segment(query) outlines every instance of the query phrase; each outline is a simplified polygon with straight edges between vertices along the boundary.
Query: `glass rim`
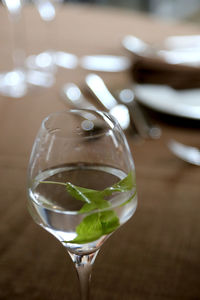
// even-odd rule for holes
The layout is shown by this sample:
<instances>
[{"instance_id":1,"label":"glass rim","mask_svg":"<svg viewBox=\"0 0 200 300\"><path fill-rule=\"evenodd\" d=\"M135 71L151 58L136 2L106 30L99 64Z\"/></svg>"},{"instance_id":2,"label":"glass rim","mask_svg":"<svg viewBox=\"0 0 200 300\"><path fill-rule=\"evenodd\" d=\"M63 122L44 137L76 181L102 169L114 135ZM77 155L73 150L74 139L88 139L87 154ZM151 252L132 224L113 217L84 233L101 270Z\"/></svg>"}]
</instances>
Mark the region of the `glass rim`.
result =
<instances>
[{"instance_id":1,"label":"glass rim","mask_svg":"<svg viewBox=\"0 0 200 300\"><path fill-rule=\"evenodd\" d=\"M107 125L107 130L99 133L93 133L92 135L84 136L71 136L66 138L69 139L73 140L80 139L93 139L104 135L109 131L115 131L116 128L120 128L122 132L122 130L117 121L109 112L104 111L100 110L84 109L79 109L73 108L75 109L71 109L53 112L44 118L41 124L41 127L47 131L48 133L53 135L54 134L54 130L56 131L56 127L55 129L52 128L51 130L48 128L47 128L46 124L53 116L60 115L64 115L71 114L71 113L75 115L75 113L80 112L97 115L101 117L103 122L104 121ZM111 125L112 123L112 127Z\"/></svg>"}]
</instances>

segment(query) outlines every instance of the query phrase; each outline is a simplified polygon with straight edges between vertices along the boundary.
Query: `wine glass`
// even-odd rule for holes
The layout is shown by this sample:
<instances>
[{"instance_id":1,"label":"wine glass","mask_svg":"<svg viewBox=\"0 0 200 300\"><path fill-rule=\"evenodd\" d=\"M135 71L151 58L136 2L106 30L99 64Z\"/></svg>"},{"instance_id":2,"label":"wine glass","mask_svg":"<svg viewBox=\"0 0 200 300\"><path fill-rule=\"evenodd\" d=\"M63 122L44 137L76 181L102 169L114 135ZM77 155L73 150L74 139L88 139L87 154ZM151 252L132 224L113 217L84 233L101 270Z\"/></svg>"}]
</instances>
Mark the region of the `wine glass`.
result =
<instances>
[{"instance_id":1,"label":"wine glass","mask_svg":"<svg viewBox=\"0 0 200 300\"><path fill-rule=\"evenodd\" d=\"M24 31L24 21L22 15L22 9L24 4L24 0L3 0L2 2L4 6L7 10L10 22L12 29L13 50L12 52L13 66L12 70L4 72L0 74L0 93L6 96L17 98L23 97L27 92L27 86L25 70L24 61L25 60L24 39L25 32Z\"/></svg>"},{"instance_id":2,"label":"wine glass","mask_svg":"<svg viewBox=\"0 0 200 300\"><path fill-rule=\"evenodd\" d=\"M46 38L48 37L48 42L47 40L45 44L45 48L40 53L36 54L32 54L27 57L26 62L27 67L31 69L37 69L35 70L45 71L53 74L57 72L58 67L69 69L75 69L78 64L78 57L74 54L58 50L56 46L55 50L55 44L58 45L59 43L58 36L59 30L57 22L58 20L57 14L59 9L62 9L63 0L32 0L33 4L36 8L40 18L45 26Z\"/></svg>"},{"instance_id":3,"label":"wine glass","mask_svg":"<svg viewBox=\"0 0 200 300\"><path fill-rule=\"evenodd\" d=\"M28 93L29 89L36 86L47 88L52 86L55 81L54 74L45 69L35 69L35 66L26 63L25 40L26 33L25 26L25 21L23 15L23 8L27 1L28 0L3 0L2 2L7 11L10 23L12 30L12 35L13 47L12 54L13 66L11 70L0 73L0 94L14 98L19 98L23 97Z\"/></svg>"},{"instance_id":4,"label":"wine glass","mask_svg":"<svg viewBox=\"0 0 200 300\"><path fill-rule=\"evenodd\" d=\"M35 141L30 159L28 174L28 206L30 213L35 221L37 223L57 238L67 250L75 265L79 279L82 300L89 299L89 286L91 275L92 265L101 246L114 231L131 218L136 209L137 201L134 163L124 133L115 119L107 113L98 111L86 110L70 110L53 113L44 120Z\"/></svg>"}]
</instances>

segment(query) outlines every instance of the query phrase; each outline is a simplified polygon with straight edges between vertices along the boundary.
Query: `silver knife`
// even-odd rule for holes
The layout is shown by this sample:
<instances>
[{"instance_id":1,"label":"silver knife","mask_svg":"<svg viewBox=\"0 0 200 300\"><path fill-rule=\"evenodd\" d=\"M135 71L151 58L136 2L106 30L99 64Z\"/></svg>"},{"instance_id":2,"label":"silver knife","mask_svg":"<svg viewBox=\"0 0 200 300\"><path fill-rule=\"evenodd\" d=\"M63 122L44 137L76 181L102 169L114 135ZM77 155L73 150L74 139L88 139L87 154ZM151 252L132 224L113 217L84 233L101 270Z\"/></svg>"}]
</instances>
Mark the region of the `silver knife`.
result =
<instances>
[{"instance_id":1,"label":"silver knife","mask_svg":"<svg viewBox=\"0 0 200 300\"><path fill-rule=\"evenodd\" d=\"M84 97L81 91L77 85L73 83L66 83L61 90L61 96L63 100L71 106L76 108L83 109L88 109L97 110L97 107L96 107Z\"/></svg>"},{"instance_id":2,"label":"silver knife","mask_svg":"<svg viewBox=\"0 0 200 300\"><path fill-rule=\"evenodd\" d=\"M110 110L116 110L116 117L118 120L121 119L121 123L123 122L129 125L132 120L132 127L137 130L138 134L144 139L149 138L155 139L159 138L161 134L161 130L158 126L152 125L148 122L146 117L136 101L135 102L135 97L133 91L129 90L129 95L125 94L127 93L121 93L121 96L119 96L119 100L121 104L118 104L118 102L111 93L100 76L95 74L89 74L86 78L86 83L89 88L96 97L106 109ZM122 111L125 110L124 106L128 111L125 116ZM123 105L123 110L121 106L121 105ZM132 93L130 96L130 91ZM126 92L128 90L123 91Z\"/></svg>"},{"instance_id":3,"label":"silver knife","mask_svg":"<svg viewBox=\"0 0 200 300\"><path fill-rule=\"evenodd\" d=\"M110 112L111 115L115 117L118 121L122 129L125 130L129 127L130 123L130 118L128 108L123 104L118 104L117 100L115 99L111 93L110 93L101 77L95 74L91 74L87 75L85 80L87 85L90 90L95 96L99 102L103 105L104 109L105 109Z\"/></svg>"},{"instance_id":4,"label":"silver knife","mask_svg":"<svg viewBox=\"0 0 200 300\"><path fill-rule=\"evenodd\" d=\"M125 71L131 67L132 63L132 62L129 58L124 56L106 55L88 55L80 58L80 66L85 69L93 71L112 72L118 72Z\"/></svg>"},{"instance_id":5,"label":"silver knife","mask_svg":"<svg viewBox=\"0 0 200 300\"><path fill-rule=\"evenodd\" d=\"M86 83L89 88L105 108L111 111L116 109L116 118L119 120L121 117L121 122L127 122L128 126L132 120L133 129L137 128L136 129L139 135L143 138L153 138L151 139L159 138L161 134L161 129L156 126L152 125L152 126L148 123L146 118L144 114L135 100L134 93L130 94L131 90L129 90L129 95L127 95L126 90L119 96L119 100L121 104L118 104L118 102L111 93L105 84L101 77L95 74L89 74L86 78ZM122 114L125 106L128 111L125 116Z\"/></svg>"},{"instance_id":6,"label":"silver knife","mask_svg":"<svg viewBox=\"0 0 200 300\"><path fill-rule=\"evenodd\" d=\"M160 138L161 134L161 130L159 126L152 124L151 123L142 110L137 101L135 96L134 89L130 88L125 88L127 89L122 89L118 94L119 101L127 106L129 109L130 116L131 120L134 124L139 134L142 138L149 138L156 139Z\"/></svg>"},{"instance_id":7,"label":"silver knife","mask_svg":"<svg viewBox=\"0 0 200 300\"><path fill-rule=\"evenodd\" d=\"M72 106L77 108L88 109L97 110L99 109L95 106L85 98L78 87L78 86L73 83L69 83L64 85L61 91L61 95L63 100ZM129 125L130 121L129 114L127 107L123 105L118 105L112 109L110 106L104 107L112 115L117 119L121 126L123 130L127 129Z\"/></svg>"}]
</instances>

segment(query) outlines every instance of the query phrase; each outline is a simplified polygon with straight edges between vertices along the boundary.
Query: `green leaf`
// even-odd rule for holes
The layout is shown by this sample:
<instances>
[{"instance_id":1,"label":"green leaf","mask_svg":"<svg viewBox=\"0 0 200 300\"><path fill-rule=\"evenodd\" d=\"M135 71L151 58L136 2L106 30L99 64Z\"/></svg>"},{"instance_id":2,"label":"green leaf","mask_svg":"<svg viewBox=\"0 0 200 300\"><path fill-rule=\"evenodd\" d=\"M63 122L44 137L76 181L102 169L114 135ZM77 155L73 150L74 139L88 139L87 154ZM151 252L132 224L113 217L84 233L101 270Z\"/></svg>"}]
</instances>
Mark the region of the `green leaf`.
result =
<instances>
[{"instance_id":1,"label":"green leaf","mask_svg":"<svg viewBox=\"0 0 200 300\"><path fill-rule=\"evenodd\" d=\"M94 202L98 202L103 199L103 194L102 196L101 191L90 189L85 188L77 186L74 185L68 182L66 184L66 188L70 195L76 199L88 203Z\"/></svg>"},{"instance_id":2,"label":"green leaf","mask_svg":"<svg viewBox=\"0 0 200 300\"><path fill-rule=\"evenodd\" d=\"M133 178L133 174L132 172L128 172L130 173L123 179L117 183L112 186L105 189L104 191L106 194L107 196L110 192L112 194L114 192L126 192L130 190L134 187L135 183L135 180Z\"/></svg>"},{"instance_id":3,"label":"green leaf","mask_svg":"<svg viewBox=\"0 0 200 300\"><path fill-rule=\"evenodd\" d=\"M106 235L112 232L118 228L120 224L117 216L113 210L109 210L102 212L94 213L84 218L82 221L76 228L77 237L71 241L66 241L64 242L72 243L83 244L97 240L104 235Z\"/></svg>"},{"instance_id":4,"label":"green leaf","mask_svg":"<svg viewBox=\"0 0 200 300\"><path fill-rule=\"evenodd\" d=\"M115 192L126 192L130 190L134 187L135 181L133 178L133 174L134 173L130 172L129 173L125 178L121 180L117 183L112 186L107 188L103 190L102 191L98 190L89 189L77 186L74 185L68 182L66 184L66 188L70 195L78 200L89 203L94 202L98 202L101 197L102 200L105 196L109 196L111 195Z\"/></svg>"},{"instance_id":5,"label":"green leaf","mask_svg":"<svg viewBox=\"0 0 200 300\"><path fill-rule=\"evenodd\" d=\"M108 234L112 232L118 228L120 224L119 219L114 210L109 209L110 205L109 201L106 200L105 197L110 196L114 193L119 192L126 192L132 190L135 186L135 179L131 171L126 177L114 185L103 190L97 190L89 189L77 186L69 182L66 183L54 182L51 183L65 185L67 191L71 196L80 201L84 202L84 204L78 213L89 213L96 210L104 210L102 211L94 212L83 219L80 224L76 227L76 231L77 235L75 239L71 241L64 241L71 243L80 243L78 244L86 243L94 241L98 239L102 236ZM136 190L134 194L125 202L121 206L125 205L132 200L136 193ZM48 181L42 183L50 183L52 182Z\"/></svg>"},{"instance_id":6,"label":"green leaf","mask_svg":"<svg viewBox=\"0 0 200 300\"><path fill-rule=\"evenodd\" d=\"M102 226L102 230L104 235L112 232L119 227L120 223L119 224L119 219L116 214L113 210L109 210L101 213L100 218Z\"/></svg>"},{"instance_id":7,"label":"green leaf","mask_svg":"<svg viewBox=\"0 0 200 300\"><path fill-rule=\"evenodd\" d=\"M124 206L132 200L136 195L136 189L134 193L127 201L126 201L121 204L120 207Z\"/></svg>"},{"instance_id":8,"label":"green leaf","mask_svg":"<svg viewBox=\"0 0 200 300\"><path fill-rule=\"evenodd\" d=\"M88 203L92 202L90 200L85 194L80 187L78 187L69 182L66 183L66 188L70 195L78 200Z\"/></svg>"},{"instance_id":9,"label":"green leaf","mask_svg":"<svg viewBox=\"0 0 200 300\"><path fill-rule=\"evenodd\" d=\"M71 241L67 241L65 242L73 243L82 244L91 242L96 240L100 238L103 234L102 226L99 213L94 213L84 218L80 224L76 227L77 237Z\"/></svg>"},{"instance_id":10,"label":"green leaf","mask_svg":"<svg viewBox=\"0 0 200 300\"><path fill-rule=\"evenodd\" d=\"M94 202L89 203L85 203L79 211L79 213L85 213L98 209L102 209L106 208L110 206L109 202L103 199L99 199L97 202L97 200Z\"/></svg>"}]
</instances>

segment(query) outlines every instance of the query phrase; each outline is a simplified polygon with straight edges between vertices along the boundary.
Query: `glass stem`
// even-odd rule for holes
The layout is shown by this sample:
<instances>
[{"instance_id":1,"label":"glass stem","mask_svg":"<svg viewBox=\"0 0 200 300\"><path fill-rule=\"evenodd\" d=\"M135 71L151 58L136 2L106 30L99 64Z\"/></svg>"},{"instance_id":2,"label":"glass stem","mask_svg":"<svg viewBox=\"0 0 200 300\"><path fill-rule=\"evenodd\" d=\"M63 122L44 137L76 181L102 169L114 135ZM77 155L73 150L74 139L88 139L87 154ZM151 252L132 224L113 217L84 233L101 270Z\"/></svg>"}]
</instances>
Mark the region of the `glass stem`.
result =
<instances>
[{"instance_id":1,"label":"glass stem","mask_svg":"<svg viewBox=\"0 0 200 300\"><path fill-rule=\"evenodd\" d=\"M70 255L75 265L77 273L79 280L80 286L81 300L89 300L90 296L90 286L92 267L99 250L96 251L96 252L85 255L79 255L72 253L69 252Z\"/></svg>"},{"instance_id":2,"label":"glass stem","mask_svg":"<svg viewBox=\"0 0 200 300\"><path fill-rule=\"evenodd\" d=\"M25 52L25 43L24 39L25 35L25 29L24 31L25 26L24 21L22 10L22 1L19 1L19 5L18 10L14 12L10 11L9 6L8 9L9 17L11 22L13 41L13 59L14 69L17 69L22 71L24 68L24 63L26 55Z\"/></svg>"}]
</instances>

